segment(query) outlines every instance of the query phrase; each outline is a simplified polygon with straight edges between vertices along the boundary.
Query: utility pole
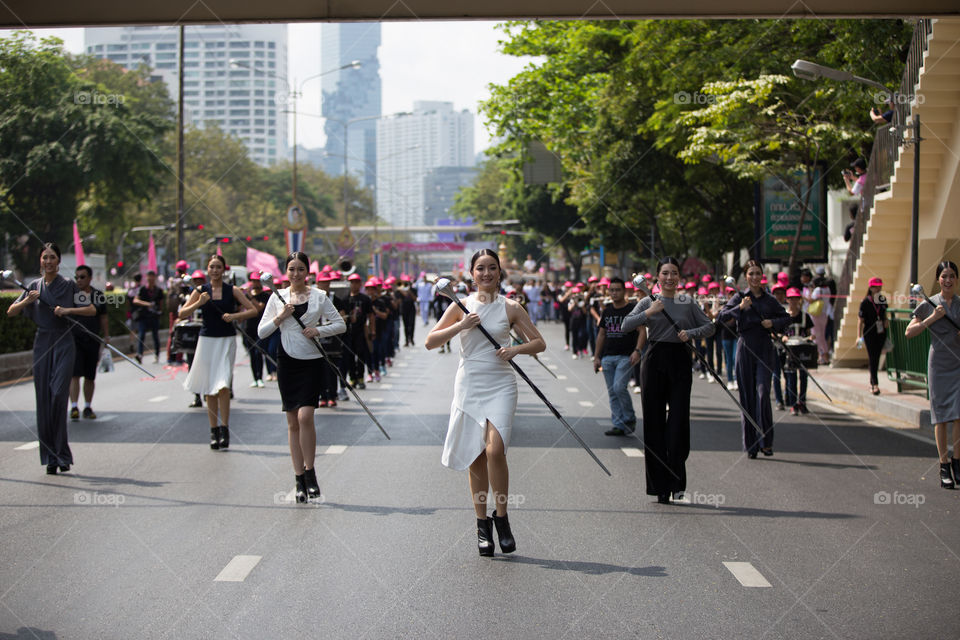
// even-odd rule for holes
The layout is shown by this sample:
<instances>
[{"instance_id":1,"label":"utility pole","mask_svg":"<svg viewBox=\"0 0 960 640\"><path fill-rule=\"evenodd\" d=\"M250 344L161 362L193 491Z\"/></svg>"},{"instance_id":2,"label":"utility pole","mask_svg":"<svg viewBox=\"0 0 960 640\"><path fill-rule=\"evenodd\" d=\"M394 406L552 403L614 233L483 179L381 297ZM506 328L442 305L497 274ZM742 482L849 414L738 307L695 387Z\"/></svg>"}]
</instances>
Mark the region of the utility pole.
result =
<instances>
[{"instance_id":1,"label":"utility pole","mask_svg":"<svg viewBox=\"0 0 960 640\"><path fill-rule=\"evenodd\" d=\"M185 28L182 23L179 27L178 91L177 146L177 198L176 221L176 261L183 260L184 234L183 230L184 204L184 152L183 148L184 138L184 74Z\"/></svg>"}]
</instances>

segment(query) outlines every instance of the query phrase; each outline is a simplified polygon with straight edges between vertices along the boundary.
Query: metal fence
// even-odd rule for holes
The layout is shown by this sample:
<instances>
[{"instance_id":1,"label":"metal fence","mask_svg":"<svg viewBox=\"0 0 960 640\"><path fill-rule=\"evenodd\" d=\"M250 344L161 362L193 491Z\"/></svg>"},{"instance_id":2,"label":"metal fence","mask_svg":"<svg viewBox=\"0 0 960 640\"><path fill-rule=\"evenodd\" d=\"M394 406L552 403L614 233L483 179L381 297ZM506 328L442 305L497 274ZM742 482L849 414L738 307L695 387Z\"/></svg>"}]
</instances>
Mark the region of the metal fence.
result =
<instances>
[{"instance_id":1,"label":"metal fence","mask_svg":"<svg viewBox=\"0 0 960 640\"><path fill-rule=\"evenodd\" d=\"M871 216L876 194L888 190L908 122L910 107L909 101L895 98L893 108L893 118L891 124L879 127L876 133L866 174L866 180L861 196L860 206L839 281L834 318L842 318L850 291L867 224ZM920 19L916 24L905 65L905 69L898 92L898 96L911 96L916 87L932 24L930 19Z\"/></svg>"},{"instance_id":2,"label":"metal fence","mask_svg":"<svg viewBox=\"0 0 960 640\"><path fill-rule=\"evenodd\" d=\"M929 397L929 393L927 381L928 367L928 358L930 346L930 335L928 331L924 331L919 335L910 339L905 338L905 330L910 321L911 309L889 309L890 322L887 334L893 345L893 349L886 354L885 366L889 379L897 382L898 392L902 392L904 386L924 389Z\"/></svg>"}]
</instances>

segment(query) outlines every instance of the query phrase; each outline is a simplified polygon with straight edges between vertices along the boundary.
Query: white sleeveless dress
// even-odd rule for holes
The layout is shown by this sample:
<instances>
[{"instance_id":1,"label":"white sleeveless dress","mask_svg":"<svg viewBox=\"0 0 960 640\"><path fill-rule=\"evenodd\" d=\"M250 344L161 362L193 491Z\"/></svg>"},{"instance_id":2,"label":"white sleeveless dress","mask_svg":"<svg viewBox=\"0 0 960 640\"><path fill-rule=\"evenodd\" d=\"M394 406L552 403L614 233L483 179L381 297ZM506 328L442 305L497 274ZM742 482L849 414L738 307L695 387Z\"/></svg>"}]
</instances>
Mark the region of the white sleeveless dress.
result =
<instances>
[{"instance_id":1,"label":"white sleeveless dress","mask_svg":"<svg viewBox=\"0 0 960 640\"><path fill-rule=\"evenodd\" d=\"M460 362L456 377L450 419L442 456L442 464L455 470L465 470L485 449L485 427L487 420L497 429L506 449L509 443L517 400L517 386L515 373L509 363L496 357L496 349L477 327L460 333ZM502 347L510 346L510 325L507 317L505 297L498 295L491 303L481 304L474 293L462 300L467 309L478 314L482 325Z\"/></svg>"}]
</instances>

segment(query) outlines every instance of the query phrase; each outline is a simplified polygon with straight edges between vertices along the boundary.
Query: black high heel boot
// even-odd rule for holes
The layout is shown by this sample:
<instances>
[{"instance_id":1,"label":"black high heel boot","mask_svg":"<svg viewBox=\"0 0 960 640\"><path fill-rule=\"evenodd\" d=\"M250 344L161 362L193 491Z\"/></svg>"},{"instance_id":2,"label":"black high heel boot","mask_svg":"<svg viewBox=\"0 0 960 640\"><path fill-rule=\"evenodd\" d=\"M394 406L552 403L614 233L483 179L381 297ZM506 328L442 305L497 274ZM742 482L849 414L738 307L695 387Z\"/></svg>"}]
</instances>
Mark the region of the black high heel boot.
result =
<instances>
[{"instance_id":1,"label":"black high heel boot","mask_svg":"<svg viewBox=\"0 0 960 640\"><path fill-rule=\"evenodd\" d=\"M219 441L219 427L211 427L210 448L214 450L218 450L220 448Z\"/></svg>"},{"instance_id":2,"label":"black high heel boot","mask_svg":"<svg viewBox=\"0 0 960 640\"><path fill-rule=\"evenodd\" d=\"M960 485L960 459L955 458L951 458L951 465L955 486Z\"/></svg>"},{"instance_id":3,"label":"black high heel boot","mask_svg":"<svg viewBox=\"0 0 960 640\"><path fill-rule=\"evenodd\" d=\"M219 433L219 449L227 449L229 446L229 431L227 425L223 425L218 427Z\"/></svg>"},{"instance_id":4,"label":"black high heel boot","mask_svg":"<svg viewBox=\"0 0 960 640\"><path fill-rule=\"evenodd\" d=\"M509 523L507 514L501 517L494 512L492 515L492 519L497 531L501 552L507 554L516 551L516 544Z\"/></svg>"},{"instance_id":5,"label":"black high heel boot","mask_svg":"<svg viewBox=\"0 0 960 640\"><path fill-rule=\"evenodd\" d=\"M318 499L321 494L314 467L314 469L306 469L304 472L305 483L308 499Z\"/></svg>"},{"instance_id":6,"label":"black high heel boot","mask_svg":"<svg viewBox=\"0 0 960 640\"><path fill-rule=\"evenodd\" d=\"M480 556L488 557L494 555L494 546L492 529L494 521L490 518L477 518L478 549Z\"/></svg>"},{"instance_id":7,"label":"black high heel boot","mask_svg":"<svg viewBox=\"0 0 960 640\"><path fill-rule=\"evenodd\" d=\"M308 499L307 496L307 492L305 480L305 474L298 475L295 475L296 487L296 493L295 495L297 503L306 503Z\"/></svg>"},{"instance_id":8,"label":"black high heel boot","mask_svg":"<svg viewBox=\"0 0 960 640\"><path fill-rule=\"evenodd\" d=\"M955 484L952 476L951 463L940 463L940 477L941 487L945 489L955 489Z\"/></svg>"}]
</instances>

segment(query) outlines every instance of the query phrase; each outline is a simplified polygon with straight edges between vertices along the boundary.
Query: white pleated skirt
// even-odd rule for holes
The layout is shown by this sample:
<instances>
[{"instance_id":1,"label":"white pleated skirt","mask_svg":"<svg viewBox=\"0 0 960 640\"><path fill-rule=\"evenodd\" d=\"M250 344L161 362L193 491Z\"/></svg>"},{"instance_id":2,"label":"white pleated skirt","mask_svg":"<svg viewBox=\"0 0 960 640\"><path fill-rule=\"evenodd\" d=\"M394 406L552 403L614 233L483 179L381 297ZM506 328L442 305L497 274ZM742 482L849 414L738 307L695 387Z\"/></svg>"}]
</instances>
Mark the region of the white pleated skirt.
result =
<instances>
[{"instance_id":1,"label":"white pleated skirt","mask_svg":"<svg viewBox=\"0 0 960 640\"><path fill-rule=\"evenodd\" d=\"M220 389L231 387L236 354L236 336L216 337L200 336L197 345L194 360L183 385L184 389L195 394L206 395L216 395Z\"/></svg>"}]
</instances>

